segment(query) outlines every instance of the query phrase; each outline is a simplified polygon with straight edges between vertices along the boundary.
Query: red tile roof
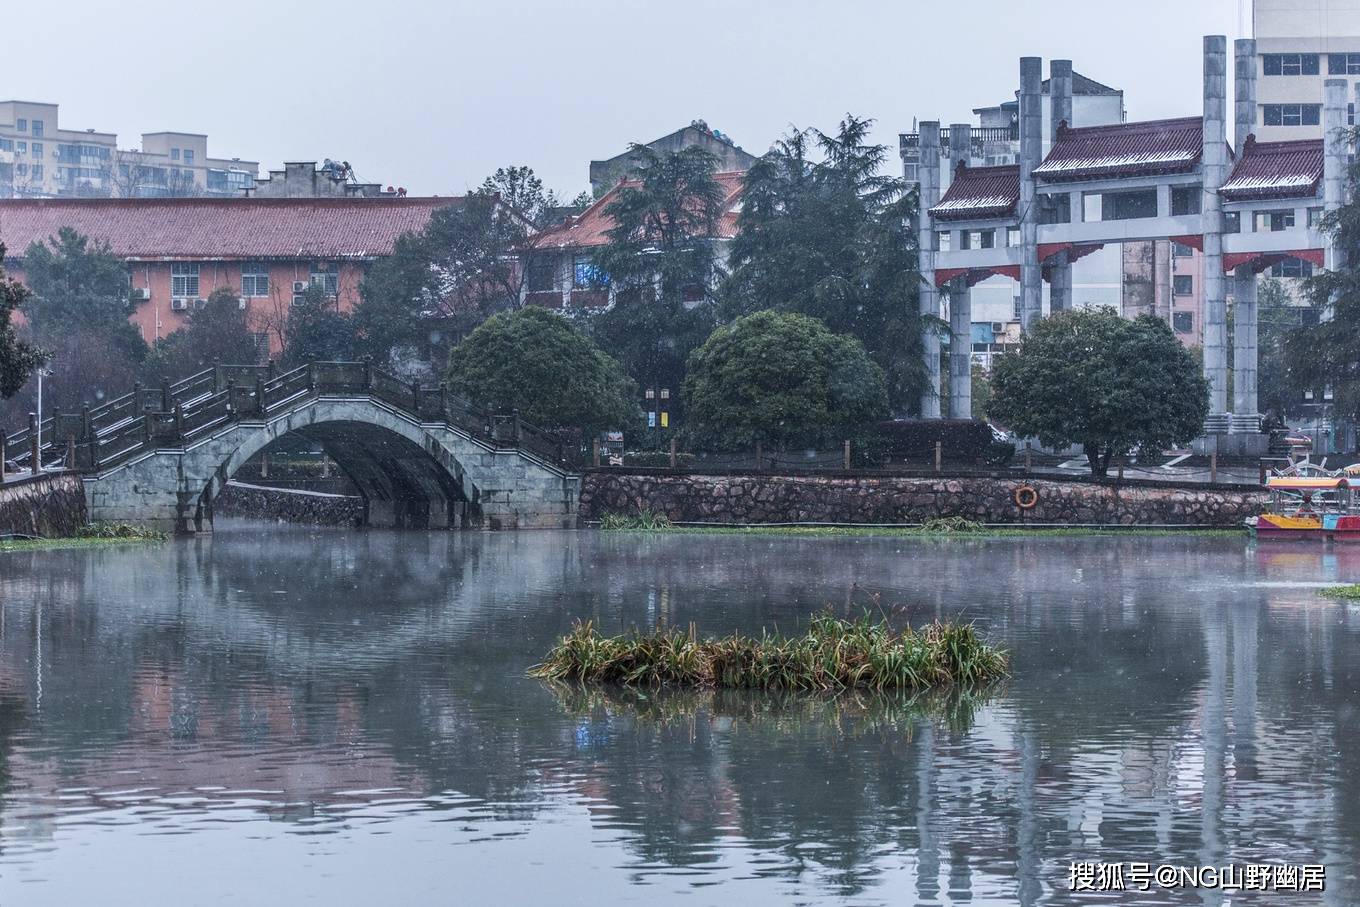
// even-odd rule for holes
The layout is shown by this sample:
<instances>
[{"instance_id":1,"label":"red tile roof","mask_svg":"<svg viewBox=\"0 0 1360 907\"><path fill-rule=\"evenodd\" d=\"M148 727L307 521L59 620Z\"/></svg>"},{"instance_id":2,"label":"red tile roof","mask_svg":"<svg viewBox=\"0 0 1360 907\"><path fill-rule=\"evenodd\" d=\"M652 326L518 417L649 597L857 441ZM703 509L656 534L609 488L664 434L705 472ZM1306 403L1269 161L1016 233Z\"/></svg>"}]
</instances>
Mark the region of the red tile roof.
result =
<instances>
[{"instance_id":1,"label":"red tile roof","mask_svg":"<svg viewBox=\"0 0 1360 907\"><path fill-rule=\"evenodd\" d=\"M1020 188L1019 169L1016 164L986 167L959 166L948 189L937 205L931 208L931 216L938 220L949 221L998 218L1014 215L1018 206Z\"/></svg>"},{"instance_id":2,"label":"red tile roof","mask_svg":"<svg viewBox=\"0 0 1360 907\"><path fill-rule=\"evenodd\" d=\"M1259 143L1250 135L1243 148L1242 155L1226 182L1220 187L1220 196L1230 201L1284 198L1311 197L1317 194L1323 178L1323 143L1322 139Z\"/></svg>"},{"instance_id":3,"label":"red tile roof","mask_svg":"<svg viewBox=\"0 0 1360 907\"><path fill-rule=\"evenodd\" d=\"M1198 165L1202 152L1202 120L1199 116L1182 118L1088 127L1061 129L1050 153L1034 171L1035 176L1049 183L1190 172Z\"/></svg>"},{"instance_id":4,"label":"red tile roof","mask_svg":"<svg viewBox=\"0 0 1360 907\"><path fill-rule=\"evenodd\" d=\"M367 259L389 255L397 238L402 234L423 229L435 209L462 201L458 197L409 198L299 199L213 198L129 199L0 199L0 239L12 257L21 257L31 242L55 235L61 227L71 227L88 236L109 242L113 254L130 260L326 258L331 259Z\"/></svg>"},{"instance_id":5,"label":"red tile roof","mask_svg":"<svg viewBox=\"0 0 1360 907\"><path fill-rule=\"evenodd\" d=\"M636 180L623 180L597 200L583 212L560 226L548 229L532 237L531 246L538 249L555 248L567 249L599 247L609 243L608 231L614 227L614 221L607 213L607 209L617 198L622 189L637 186ZM719 222L718 238L729 239L735 236L737 231L738 205L743 185L744 171L725 171L713 175L724 191L723 214Z\"/></svg>"}]
</instances>

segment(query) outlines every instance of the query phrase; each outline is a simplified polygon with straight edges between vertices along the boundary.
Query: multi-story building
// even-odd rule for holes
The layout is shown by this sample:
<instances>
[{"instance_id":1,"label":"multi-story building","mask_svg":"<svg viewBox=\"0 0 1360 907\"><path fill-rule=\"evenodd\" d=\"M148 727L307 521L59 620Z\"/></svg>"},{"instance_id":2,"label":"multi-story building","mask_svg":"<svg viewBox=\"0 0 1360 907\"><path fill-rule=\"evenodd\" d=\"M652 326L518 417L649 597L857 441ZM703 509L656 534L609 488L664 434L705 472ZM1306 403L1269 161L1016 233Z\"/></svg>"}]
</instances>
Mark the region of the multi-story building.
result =
<instances>
[{"instance_id":1,"label":"multi-story building","mask_svg":"<svg viewBox=\"0 0 1360 907\"><path fill-rule=\"evenodd\" d=\"M24 251L67 226L92 239L108 243L112 252L127 263L130 289L140 302L130 319L150 343L186 325L186 319L215 289L226 288L239 297L254 331L275 351L290 310L314 286L322 289L342 312L358 304L360 282L371 263L390 254L398 236L423 229L437 208L460 203L460 198L346 198L270 199L197 197L153 199L0 199L0 241L9 251L4 267L13 278L24 279Z\"/></svg>"},{"instance_id":2,"label":"multi-story building","mask_svg":"<svg viewBox=\"0 0 1360 907\"><path fill-rule=\"evenodd\" d=\"M258 162L208 157L206 135L177 132L143 133L140 150L119 149L115 133L60 128L58 104L12 100L0 102L0 197L148 197L182 195L238 195L253 183L258 170Z\"/></svg>"},{"instance_id":3,"label":"multi-story building","mask_svg":"<svg viewBox=\"0 0 1360 907\"><path fill-rule=\"evenodd\" d=\"M1321 138L1324 81L1330 78L1360 80L1360 0L1254 0L1252 21L1258 59L1256 132L1258 140L1267 142ZM1354 124L1355 104L1349 102L1348 119Z\"/></svg>"},{"instance_id":4,"label":"multi-story building","mask_svg":"<svg viewBox=\"0 0 1360 907\"><path fill-rule=\"evenodd\" d=\"M257 178L245 189L243 194L257 198L315 198L330 197L339 198L395 196L405 197L406 189L388 186L385 190L381 184L359 182L348 162L326 159L319 168L314 161L286 162L283 170L270 170L267 178Z\"/></svg>"}]
</instances>

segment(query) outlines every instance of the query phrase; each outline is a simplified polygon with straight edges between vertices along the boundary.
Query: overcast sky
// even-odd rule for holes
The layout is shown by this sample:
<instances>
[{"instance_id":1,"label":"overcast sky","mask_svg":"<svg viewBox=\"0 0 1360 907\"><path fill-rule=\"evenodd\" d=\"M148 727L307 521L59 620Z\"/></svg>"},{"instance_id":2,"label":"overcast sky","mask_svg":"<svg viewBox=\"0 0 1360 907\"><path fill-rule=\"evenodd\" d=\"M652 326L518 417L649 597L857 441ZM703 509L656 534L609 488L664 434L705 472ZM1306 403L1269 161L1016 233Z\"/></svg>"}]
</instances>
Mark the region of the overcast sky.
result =
<instances>
[{"instance_id":1,"label":"overcast sky","mask_svg":"<svg viewBox=\"0 0 1360 907\"><path fill-rule=\"evenodd\" d=\"M1200 113L1201 36L1210 32L1239 37L1240 0L990 0L873 2L784 0L558 0L347 0L302 4L242 0L210 6L174 0L127 0L116 13L104 0L69 0L60 4L5 2L0 22L6 34L0 96L61 103L61 127L118 132L121 147L136 147L143 131L176 130L209 134L209 155L260 160L263 170L289 160L348 159L362 180L405 186L414 194L460 193L503 164L526 164L567 197L588 186L587 164L702 118L751 152L761 153L792 124L831 129L846 111L876 119L878 140L892 147L914 119L971 120L971 108L999 102L1015 92L1019 56L1070 57L1079 72L1124 90L1130 120Z\"/></svg>"}]
</instances>

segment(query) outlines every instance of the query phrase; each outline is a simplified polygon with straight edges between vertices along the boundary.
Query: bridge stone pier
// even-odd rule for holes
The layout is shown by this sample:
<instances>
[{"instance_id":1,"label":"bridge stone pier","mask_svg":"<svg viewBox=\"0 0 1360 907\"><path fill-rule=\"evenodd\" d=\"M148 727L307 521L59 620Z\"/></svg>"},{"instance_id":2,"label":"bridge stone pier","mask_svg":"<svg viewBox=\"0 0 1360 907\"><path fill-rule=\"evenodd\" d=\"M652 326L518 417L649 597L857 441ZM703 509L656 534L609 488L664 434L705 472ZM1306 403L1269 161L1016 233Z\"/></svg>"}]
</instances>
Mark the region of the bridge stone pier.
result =
<instances>
[{"instance_id":1,"label":"bridge stone pier","mask_svg":"<svg viewBox=\"0 0 1360 907\"><path fill-rule=\"evenodd\" d=\"M143 389L76 417L58 415L44 424L43 467L63 461L81 471L92 521L124 521L180 532L211 531L214 500L240 467L275 441L293 432L322 446L364 497L367 526L410 528L573 528L581 478L567 467L561 446L513 417L487 414L439 389L409 385L361 363L315 363L276 377L253 367L218 367L177 384L150 391ZM9 450L23 450L27 439L22 433L9 439Z\"/></svg>"}]
</instances>

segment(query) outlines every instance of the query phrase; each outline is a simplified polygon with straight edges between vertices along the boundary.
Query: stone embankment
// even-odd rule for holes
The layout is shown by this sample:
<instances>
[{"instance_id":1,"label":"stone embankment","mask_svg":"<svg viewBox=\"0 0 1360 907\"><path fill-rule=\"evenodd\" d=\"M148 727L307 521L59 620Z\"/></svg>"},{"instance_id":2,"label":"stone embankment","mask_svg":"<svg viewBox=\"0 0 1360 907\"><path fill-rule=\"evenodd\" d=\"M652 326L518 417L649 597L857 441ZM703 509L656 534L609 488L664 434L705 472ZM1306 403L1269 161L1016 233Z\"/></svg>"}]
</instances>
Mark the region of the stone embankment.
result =
<instances>
[{"instance_id":1,"label":"stone embankment","mask_svg":"<svg viewBox=\"0 0 1360 907\"><path fill-rule=\"evenodd\" d=\"M357 496L340 495L301 490L293 490L228 481L222 493L214 502L215 515L329 526L354 526L364 523L365 507L363 499Z\"/></svg>"},{"instance_id":2,"label":"stone embankment","mask_svg":"<svg viewBox=\"0 0 1360 907\"><path fill-rule=\"evenodd\" d=\"M0 485L0 535L22 535L48 538L73 536L87 521L86 500L82 483L78 475L62 473L42 475L35 478L9 475L6 482Z\"/></svg>"},{"instance_id":3,"label":"stone embankment","mask_svg":"<svg viewBox=\"0 0 1360 907\"><path fill-rule=\"evenodd\" d=\"M598 519L606 513L635 514L645 511L663 514L674 521L725 524L823 523L916 524L933 518L960 517L989 524L1197 526L1240 527L1246 517L1258 514L1265 493L1249 486L1173 485L1166 483L1114 483L1022 477L984 477L932 478L885 476L849 476L645 474L596 471L584 476L579 511L582 520ZM1027 511L1016 504L1015 491L1024 484L1037 491L1037 502Z\"/></svg>"}]
</instances>

